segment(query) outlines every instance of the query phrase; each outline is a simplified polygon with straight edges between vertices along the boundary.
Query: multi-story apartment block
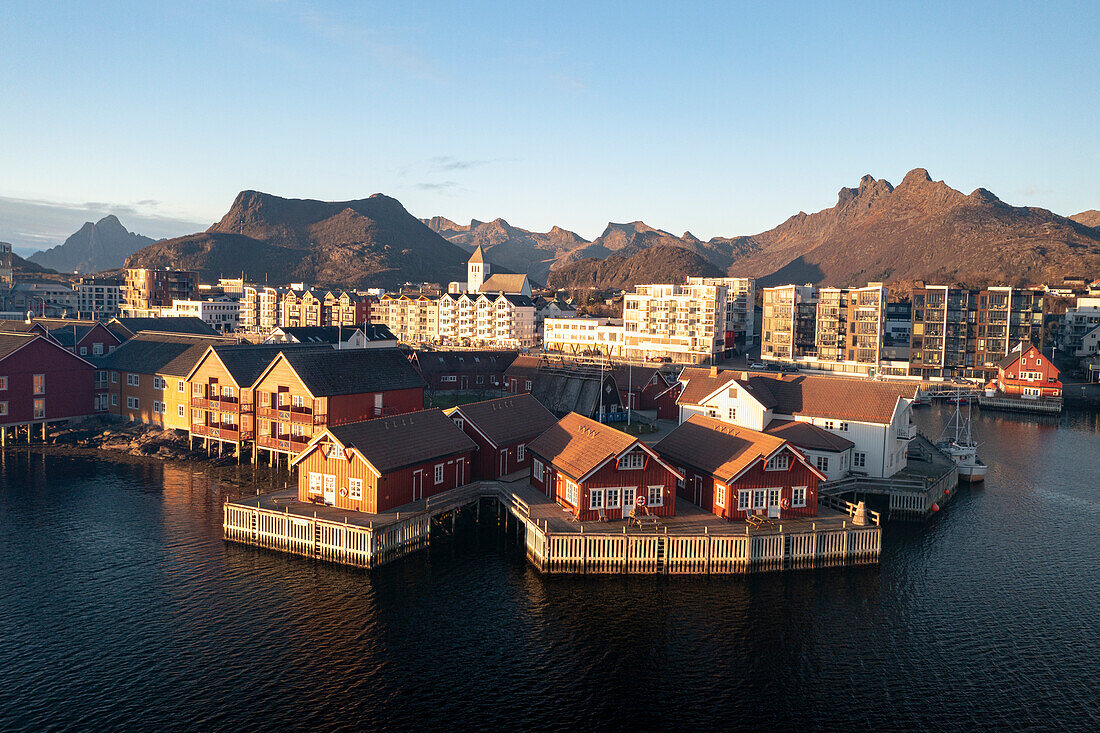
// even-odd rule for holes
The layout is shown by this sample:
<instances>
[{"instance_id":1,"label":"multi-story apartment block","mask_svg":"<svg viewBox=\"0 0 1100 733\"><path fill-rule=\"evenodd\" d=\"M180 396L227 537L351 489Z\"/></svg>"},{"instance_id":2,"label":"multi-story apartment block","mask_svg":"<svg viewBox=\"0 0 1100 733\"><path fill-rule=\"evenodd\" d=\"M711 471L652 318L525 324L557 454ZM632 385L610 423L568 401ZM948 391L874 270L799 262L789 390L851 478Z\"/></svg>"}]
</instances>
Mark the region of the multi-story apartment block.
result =
<instances>
[{"instance_id":1,"label":"multi-story apartment block","mask_svg":"<svg viewBox=\"0 0 1100 733\"><path fill-rule=\"evenodd\" d=\"M240 329L249 332L262 333L266 334L279 325L279 318L282 289L268 286L252 285L244 285L242 298L240 302Z\"/></svg>"},{"instance_id":2,"label":"multi-story apartment block","mask_svg":"<svg viewBox=\"0 0 1100 733\"><path fill-rule=\"evenodd\" d=\"M973 290L943 286L928 286L915 290L912 296L912 322L910 348L910 375L925 378L961 378L990 379L996 374L997 362L1004 358L1015 345L1022 341L1037 343L1042 335L1044 299L1043 290L1006 287L991 287L984 290Z\"/></svg>"},{"instance_id":3,"label":"multi-story apartment block","mask_svg":"<svg viewBox=\"0 0 1100 733\"><path fill-rule=\"evenodd\" d=\"M12 244L5 242L0 242L0 287L10 287L13 282L13 273Z\"/></svg>"},{"instance_id":4,"label":"multi-story apartment block","mask_svg":"<svg viewBox=\"0 0 1100 733\"><path fill-rule=\"evenodd\" d=\"M108 319L119 315L122 302L122 290L123 282L116 278L81 277L75 285L77 314L79 318Z\"/></svg>"},{"instance_id":5,"label":"multi-story apartment block","mask_svg":"<svg viewBox=\"0 0 1100 733\"><path fill-rule=\"evenodd\" d=\"M376 304L377 316L374 320L383 323L402 341L408 343L423 343L438 341L440 329L440 302L425 296L413 298L406 295L396 295L386 294Z\"/></svg>"},{"instance_id":6,"label":"multi-story apartment block","mask_svg":"<svg viewBox=\"0 0 1100 733\"><path fill-rule=\"evenodd\" d=\"M233 298L226 296L201 300L173 300L172 308L163 310L162 315L169 317L196 317L208 324L216 331L220 333L231 333L238 328L240 317L240 302Z\"/></svg>"},{"instance_id":7,"label":"multi-story apartment block","mask_svg":"<svg viewBox=\"0 0 1100 733\"><path fill-rule=\"evenodd\" d=\"M730 350L736 346L751 346L753 342L754 326L754 310L756 286L754 279L729 277L723 278L701 277L688 277L687 285L724 285L726 289L726 326L725 347Z\"/></svg>"},{"instance_id":8,"label":"multi-story apartment block","mask_svg":"<svg viewBox=\"0 0 1100 733\"><path fill-rule=\"evenodd\" d=\"M1078 297L1075 307L1067 309L1064 315L1058 347L1061 351L1079 358L1093 356L1097 353L1098 341L1100 341L1100 297Z\"/></svg>"},{"instance_id":9,"label":"multi-story apartment block","mask_svg":"<svg viewBox=\"0 0 1100 733\"><path fill-rule=\"evenodd\" d=\"M475 295L465 292L460 294L446 293L439 300L439 340L446 344L475 345L491 345L510 348L534 346L536 340L535 321L536 309L534 301L526 295L515 293L483 293Z\"/></svg>"},{"instance_id":10,"label":"multi-story apartment block","mask_svg":"<svg viewBox=\"0 0 1100 733\"><path fill-rule=\"evenodd\" d=\"M624 329L622 321L604 317L562 317L560 318L545 318L543 326L543 345L545 350L580 355L603 355L611 357L622 357Z\"/></svg>"},{"instance_id":11,"label":"multi-story apartment block","mask_svg":"<svg viewBox=\"0 0 1100 733\"><path fill-rule=\"evenodd\" d=\"M792 362L814 346L816 335L816 306L814 286L787 285L762 289L761 359Z\"/></svg>"},{"instance_id":12,"label":"multi-story apartment block","mask_svg":"<svg viewBox=\"0 0 1100 733\"><path fill-rule=\"evenodd\" d=\"M635 286L635 292L624 295L624 314L623 355L629 358L652 359L666 359L680 363L700 363L720 357L724 349L726 326L726 287L722 285L692 285L651 284Z\"/></svg>"},{"instance_id":13,"label":"multi-story apartment block","mask_svg":"<svg viewBox=\"0 0 1100 733\"><path fill-rule=\"evenodd\" d=\"M146 268L127 268L123 293L125 309L132 311L147 311L158 308L171 306L174 300L193 300L198 288L198 273L193 271Z\"/></svg>"},{"instance_id":14,"label":"multi-story apartment block","mask_svg":"<svg viewBox=\"0 0 1100 733\"><path fill-rule=\"evenodd\" d=\"M298 290L292 289L281 293L279 327L300 327L342 325L352 325L370 322L371 298L346 291L328 291L313 289Z\"/></svg>"}]
</instances>

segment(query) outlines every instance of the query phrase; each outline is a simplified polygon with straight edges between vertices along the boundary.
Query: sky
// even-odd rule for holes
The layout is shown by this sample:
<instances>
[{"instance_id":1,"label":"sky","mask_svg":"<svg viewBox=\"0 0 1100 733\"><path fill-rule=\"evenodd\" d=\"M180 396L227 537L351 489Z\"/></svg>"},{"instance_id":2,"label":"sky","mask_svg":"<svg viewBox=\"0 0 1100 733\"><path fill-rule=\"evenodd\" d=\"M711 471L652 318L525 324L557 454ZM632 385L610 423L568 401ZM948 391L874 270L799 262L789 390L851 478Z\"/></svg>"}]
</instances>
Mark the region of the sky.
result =
<instances>
[{"instance_id":1,"label":"sky","mask_svg":"<svg viewBox=\"0 0 1100 733\"><path fill-rule=\"evenodd\" d=\"M441 215L460 222L503 217L515 226L544 231L555 224L595 238L609 221L643 220L655 227L705 238L764 232L795 213L831 207L841 186L855 186L864 173L896 183L916 166L965 193L984 186L1011 204L1041 206L1066 215L1100 206L1100 3L869 3L329 2L258 0L174 3L49 3L6 0L0 4L0 237L25 250L59 242L82 222L115 212L129 229L158 238L204 229L223 215L239 190L256 189L284 196L344 200L382 192L397 198L417 217Z\"/></svg>"}]
</instances>

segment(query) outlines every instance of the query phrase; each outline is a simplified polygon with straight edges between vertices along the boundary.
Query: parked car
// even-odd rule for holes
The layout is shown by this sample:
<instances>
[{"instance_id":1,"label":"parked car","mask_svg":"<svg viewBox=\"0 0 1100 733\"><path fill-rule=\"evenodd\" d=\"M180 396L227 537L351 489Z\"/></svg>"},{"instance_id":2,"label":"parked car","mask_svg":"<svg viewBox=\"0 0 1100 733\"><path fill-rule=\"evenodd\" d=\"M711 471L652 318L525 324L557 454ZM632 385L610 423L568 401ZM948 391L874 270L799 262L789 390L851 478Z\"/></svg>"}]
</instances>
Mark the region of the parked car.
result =
<instances>
[{"instance_id":1,"label":"parked car","mask_svg":"<svg viewBox=\"0 0 1100 733\"><path fill-rule=\"evenodd\" d=\"M767 368L764 363L756 362L748 364L748 369L763 370Z\"/></svg>"}]
</instances>

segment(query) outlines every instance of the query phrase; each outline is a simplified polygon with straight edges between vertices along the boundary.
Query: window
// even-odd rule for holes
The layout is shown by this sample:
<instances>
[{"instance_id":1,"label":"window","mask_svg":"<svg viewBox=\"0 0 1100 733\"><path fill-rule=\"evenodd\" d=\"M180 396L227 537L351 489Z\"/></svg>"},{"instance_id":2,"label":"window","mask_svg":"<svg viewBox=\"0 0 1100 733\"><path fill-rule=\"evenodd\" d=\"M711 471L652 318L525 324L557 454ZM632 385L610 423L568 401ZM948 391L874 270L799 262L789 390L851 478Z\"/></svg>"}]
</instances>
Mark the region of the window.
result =
<instances>
[{"instance_id":1,"label":"window","mask_svg":"<svg viewBox=\"0 0 1100 733\"><path fill-rule=\"evenodd\" d=\"M543 464L536 457L532 462L532 474L535 479L539 481L543 481Z\"/></svg>"},{"instance_id":2,"label":"window","mask_svg":"<svg viewBox=\"0 0 1100 733\"><path fill-rule=\"evenodd\" d=\"M127 396L126 403L127 409L131 409L134 410L139 409L139 398L132 396Z\"/></svg>"},{"instance_id":3,"label":"window","mask_svg":"<svg viewBox=\"0 0 1100 733\"><path fill-rule=\"evenodd\" d=\"M291 401L292 407L298 408L302 408L304 405L304 400L303 396L299 395L292 395Z\"/></svg>"},{"instance_id":4,"label":"window","mask_svg":"<svg viewBox=\"0 0 1100 733\"><path fill-rule=\"evenodd\" d=\"M155 401L153 403L153 412L156 414L165 414L166 410L165 402Z\"/></svg>"},{"instance_id":5,"label":"window","mask_svg":"<svg viewBox=\"0 0 1100 733\"><path fill-rule=\"evenodd\" d=\"M520 462L525 461L525 444L518 444L516 451L516 460Z\"/></svg>"},{"instance_id":6,"label":"window","mask_svg":"<svg viewBox=\"0 0 1100 733\"><path fill-rule=\"evenodd\" d=\"M8 413L8 401L4 401L0 403L0 416L6 416Z\"/></svg>"},{"instance_id":7,"label":"window","mask_svg":"<svg viewBox=\"0 0 1100 733\"><path fill-rule=\"evenodd\" d=\"M111 374L111 382L114 383L118 383L118 372L116 371L112 371Z\"/></svg>"},{"instance_id":8,"label":"window","mask_svg":"<svg viewBox=\"0 0 1100 733\"><path fill-rule=\"evenodd\" d=\"M129 386L140 386L140 375L132 373L127 373L126 380L126 384Z\"/></svg>"},{"instance_id":9,"label":"window","mask_svg":"<svg viewBox=\"0 0 1100 733\"><path fill-rule=\"evenodd\" d=\"M789 469L790 465L790 457L787 453L781 455L775 456L768 460L766 467L766 471L785 471Z\"/></svg>"},{"instance_id":10,"label":"window","mask_svg":"<svg viewBox=\"0 0 1100 733\"><path fill-rule=\"evenodd\" d=\"M178 393L185 393L185 381L183 380L179 380L177 388Z\"/></svg>"},{"instance_id":11,"label":"window","mask_svg":"<svg viewBox=\"0 0 1100 733\"><path fill-rule=\"evenodd\" d=\"M323 475L324 481L324 488L326 491L335 491L336 481L335 475L325 474Z\"/></svg>"},{"instance_id":12,"label":"window","mask_svg":"<svg viewBox=\"0 0 1100 733\"><path fill-rule=\"evenodd\" d=\"M98 356L103 354L103 344L99 342L93 344L93 355Z\"/></svg>"},{"instance_id":13,"label":"window","mask_svg":"<svg viewBox=\"0 0 1100 733\"><path fill-rule=\"evenodd\" d=\"M234 395L234 390L233 386L229 385L224 385L222 389L222 396L228 399L232 399Z\"/></svg>"},{"instance_id":14,"label":"window","mask_svg":"<svg viewBox=\"0 0 1100 733\"><path fill-rule=\"evenodd\" d=\"M45 417L45 402L44 398L38 398L34 400L33 406L35 419L41 419Z\"/></svg>"},{"instance_id":15,"label":"window","mask_svg":"<svg viewBox=\"0 0 1100 733\"><path fill-rule=\"evenodd\" d=\"M0 391L6 391L8 388L8 380L7 376L0 376Z\"/></svg>"},{"instance_id":16,"label":"window","mask_svg":"<svg viewBox=\"0 0 1100 733\"><path fill-rule=\"evenodd\" d=\"M158 376L154 376L153 381L153 385L154 389L158 390L162 390L166 388L166 383L164 379Z\"/></svg>"},{"instance_id":17,"label":"window","mask_svg":"<svg viewBox=\"0 0 1100 733\"><path fill-rule=\"evenodd\" d=\"M45 390L45 374L35 374L33 378L33 394L38 395L44 394Z\"/></svg>"},{"instance_id":18,"label":"window","mask_svg":"<svg viewBox=\"0 0 1100 733\"><path fill-rule=\"evenodd\" d=\"M719 507L724 508L726 507L727 487L723 484L715 483L715 504Z\"/></svg>"},{"instance_id":19,"label":"window","mask_svg":"<svg viewBox=\"0 0 1100 733\"><path fill-rule=\"evenodd\" d=\"M192 422L195 424L202 425L205 421L205 411L197 409L192 409Z\"/></svg>"},{"instance_id":20,"label":"window","mask_svg":"<svg viewBox=\"0 0 1100 733\"><path fill-rule=\"evenodd\" d=\"M604 508L603 502L604 494L602 489L592 489L589 491L590 497L590 509L595 510Z\"/></svg>"},{"instance_id":21,"label":"window","mask_svg":"<svg viewBox=\"0 0 1100 733\"><path fill-rule=\"evenodd\" d=\"M178 405L177 410L177 418L185 418L185 405Z\"/></svg>"},{"instance_id":22,"label":"window","mask_svg":"<svg viewBox=\"0 0 1100 733\"><path fill-rule=\"evenodd\" d=\"M829 458L825 456L815 456L815 465L817 469L823 473L827 473L829 469Z\"/></svg>"},{"instance_id":23,"label":"window","mask_svg":"<svg viewBox=\"0 0 1100 733\"><path fill-rule=\"evenodd\" d=\"M349 481L349 498L353 500L362 500L362 493L363 483L362 479L352 478Z\"/></svg>"},{"instance_id":24,"label":"window","mask_svg":"<svg viewBox=\"0 0 1100 733\"><path fill-rule=\"evenodd\" d=\"M295 437L300 437L304 434L302 425L295 423L291 425L291 435Z\"/></svg>"},{"instance_id":25,"label":"window","mask_svg":"<svg viewBox=\"0 0 1100 733\"><path fill-rule=\"evenodd\" d=\"M578 498L578 487L575 483L566 481L566 499L572 506L577 506Z\"/></svg>"},{"instance_id":26,"label":"window","mask_svg":"<svg viewBox=\"0 0 1100 733\"><path fill-rule=\"evenodd\" d=\"M753 496L752 509L761 509L765 508L765 489L756 489L752 491Z\"/></svg>"},{"instance_id":27,"label":"window","mask_svg":"<svg viewBox=\"0 0 1100 733\"><path fill-rule=\"evenodd\" d=\"M322 475L314 472L309 472L309 492L318 493L322 490Z\"/></svg>"},{"instance_id":28,"label":"window","mask_svg":"<svg viewBox=\"0 0 1100 733\"><path fill-rule=\"evenodd\" d=\"M530 380L525 380L525 390L530 391L532 387L532 381Z\"/></svg>"},{"instance_id":29,"label":"window","mask_svg":"<svg viewBox=\"0 0 1100 733\"><path fill-rule=\"evenodd\" d=\"M747 511L750 507L750 491L746 490L740 490L738 493L738 504L737 509L740 511Z\"/></svg>"},{"instance_id":30,"label":"window","mask_svg":"<svg viewBox=\"0 0 1100 733\"><path fill-rule=\"evenodd\" d=\"M866 453L860 452L853 452L852 459L852 464L853 468L864 468L866 465Z\"/></svg>"},{"instance_id":31,"label":"window","mask_svg":"<svg viewBox=\"0 0 1100 733\"><path fill-rule=\"evenodd\" d=\"M443 482L444 474L444 464L440 463L435 465L434 470L434 484L440 484Z\"/></svg>"},{"instance_id":32,"label":"window","mask_svg":"<svg viewBox=\"0 0 1100 733\"><path fill-rule=\"evenodd\" d=\"M733 422L736 418L736 408L730 406L727 411L728 413L728 420Z\"/></svg>"},{"instance_id":33,"label":"window","mask_svg":"<svg viewBox=\"0 0 1100 733\"><path fill-rule=\"evenodd\" d=\"M823 427L828 430L832 430L835 428L835 424L833 420L825 420L823 423Z\"/></svg>"},{"instance_id":34,"label":"window","mask_svg":"<svg viewBox=\"0 0 1100 733\"><path fill-rule=\"evenodd\" d=\"M620 507L620 503L619 496L621 491L617 488L608 488L606 491L606 508L611 509Z\"/></svg>"},{"instance_id":35,"label":"window","mask_svg":"<svg viewBox=\"0 0 1100 733\"><path fill-rule=\"evenodd\" d=\"M82 356L86 356L88 352L87 347L85 346L81 346L80 349L80 355Z\"/></svg>"},{"instance_id":36,"label":"window","mask_svg":"<svg viewBox=\"0 0 1100 733\"><path fill-rule=\"evenodd\" d=\"M652 507L658 507L663 506L663 495L664 487L660 485L648 487L648 505Z\"/></svg>"},{"instance_id":37,"label":"window","mask_svg":"<svg viewBox=\"0 0 1100 733\"><path fill-rule=\"evenodd\" d=\"M625 455L619 462L619 470L639 470L644 467L645 459L645 455L640 452L635 452Z\"/></svg>"},{"instance_id":38,"label":"window","mask_svg":"<svg viewBox=\"0 0 1100 733\"><path fill-rule=\"evenodd\" d=\"M440 381L446 383L450 383L457 382L457 376L453 375L445 375L441 377Z\"/></svg>"},{"instance_id":39,"label":"window","mask_svg":"<svg viewBox=\"0 0 1100 733\"><path fill-rule=\"evenodd\" d=\"M118 406L118 394L116 393L112 393L111 396L111 405L114 406Z\"/></svg>"},{"instance_id":40,"label":"window","mask_svg":"<svg viewBox=\"0 0 1100 733\"><path fill-rule=\"evenodd\" d=\"M839 426L839 430L842 432L847 432L849 429L849 423L847 422L840 422Z\"/></svg>"},{"instance_id":41,"label":"window","mask_svg":"<svg viewBox=\"0 0 1100 733\"><path fill-rule=\"evenodd\" d=\"M807 487L794 487L792 490L792 507L806 507Z\"/></svg>"},{"instance_id":42,"label":"window","mask_svg":"<svg viewBox=\"0 0 1100 733\"><path fill-rule=\"evenodd\" d=\"M737 389L732 387L728 389L728 397L731 399L736 399L737 397Z\"/></svg>"}]
</instances>

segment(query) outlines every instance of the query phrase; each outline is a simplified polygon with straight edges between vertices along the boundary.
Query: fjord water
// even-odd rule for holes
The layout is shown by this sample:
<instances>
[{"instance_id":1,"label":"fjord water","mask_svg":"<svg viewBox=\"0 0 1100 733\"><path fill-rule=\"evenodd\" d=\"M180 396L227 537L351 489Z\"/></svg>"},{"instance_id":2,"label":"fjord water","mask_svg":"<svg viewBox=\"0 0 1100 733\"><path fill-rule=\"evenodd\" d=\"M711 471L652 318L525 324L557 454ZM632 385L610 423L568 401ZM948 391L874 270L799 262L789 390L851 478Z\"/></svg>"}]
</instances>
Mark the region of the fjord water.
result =
<instances>
[{"instance_id":1,"label":"fjord water","mask_svg":"<svg viewBox=\"0 0 1100 733\"><path fill-rule=\"evenodd\" d=\"M1050 419L987 413L974 419L983 458L992 465L985 488L966 489L928 525L888 525L880 565L736 577L541 577L493 531L460 531L456 540L370 573L225 543L220 529L223 480L249 480L250 471L181 465L134 465L23 453L4 456L0 484L0 729L175 730L302 728L531 728L614 729L697 728L1011 730L1100 730L1100 429L1096 416L1076 414ZM934 439L947 413L928 409L916 414L923 431Z\"/></svg>"}]
</instances>

